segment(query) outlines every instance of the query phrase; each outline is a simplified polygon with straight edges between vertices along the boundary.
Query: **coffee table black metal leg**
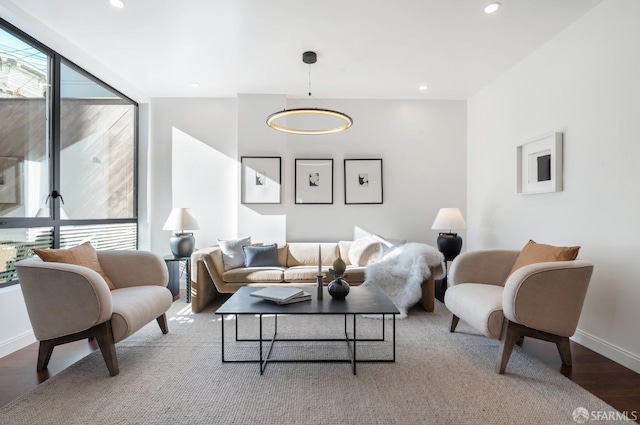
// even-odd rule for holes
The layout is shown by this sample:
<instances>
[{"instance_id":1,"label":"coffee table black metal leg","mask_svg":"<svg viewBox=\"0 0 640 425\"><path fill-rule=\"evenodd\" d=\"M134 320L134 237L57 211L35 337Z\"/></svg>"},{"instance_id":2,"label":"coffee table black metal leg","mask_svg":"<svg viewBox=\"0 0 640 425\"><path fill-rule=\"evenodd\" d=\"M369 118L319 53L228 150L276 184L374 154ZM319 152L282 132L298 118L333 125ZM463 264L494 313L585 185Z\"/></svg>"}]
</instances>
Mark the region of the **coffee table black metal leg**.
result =
<instances>
[{"instance_id":1,"label":"coffee table black metal leg","mask_svg":"<svg viewBox=\"0 0 640 425\"><path fill-rule=\"evenodd\" d=\"M395 328L396 320L396 316L397 315L393 314L393 362L397 361L396 360L396 326Z\"/></svg>"},{"instance_id":2,"label":"coffee table black metal leg","mask_svg":"<svg viewBox=\"0 0 640 425\"><path fill-rule=\"evenodd\" d=\"M357 337L356 332L356 314L354 314L353 317L353 364L352 368L353 370L353 374L356 375L356 365L357 361L356 352Z\"/></svg>"},{"instance_id":3,"label":"coffee table black metal leg","mask_svg":"<svg viewBox=\"0 0 640 425\"><path fill-rule=\"evenodd\" d=\"M224 349L224 314L222 314L221 316L220 314L221 320L221 342L222 342L221 346L221 350L222 362L225 362Z\"/></svg>"},{"instance_id":4,"label":"coffee table black metal leg","mask_svg":"<svg viewBox=\"0 0 640 425\"><path fill-rule=\"evenodd\" d=\"M262 334L262 316L263 318L262 312L259 316L259 356L260 362L259 360L260 375L262 375L264 370L263 367L263 349L262 342L263 338Z\"/></svg>"}]
</instances>

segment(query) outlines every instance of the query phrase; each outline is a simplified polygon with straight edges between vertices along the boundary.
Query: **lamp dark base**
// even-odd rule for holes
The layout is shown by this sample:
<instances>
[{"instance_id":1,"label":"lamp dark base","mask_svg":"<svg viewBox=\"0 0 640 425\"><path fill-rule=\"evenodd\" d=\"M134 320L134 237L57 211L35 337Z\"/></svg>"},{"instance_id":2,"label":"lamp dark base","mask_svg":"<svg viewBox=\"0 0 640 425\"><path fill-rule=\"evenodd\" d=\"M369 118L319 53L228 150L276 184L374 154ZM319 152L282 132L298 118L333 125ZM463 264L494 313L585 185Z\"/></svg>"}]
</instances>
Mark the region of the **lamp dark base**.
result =
<instances>
[{"instance_id":1,"label":"lamp dark base","mask_svg":"<svg viewBox=\"0 0 640 425\"><path fill-rule=\"evenodd\" d=\"M176 234L170 238L170 247L172 254L176 257L189 257L193 253L195 246L195 239L192 233L183 233L181 234Z\"/></svg>"},{"instance_id":2,"label":"lamp dark base","mask_svg":"<svg viewBox=\"0 0 640 425\"><path fill-rule=\"evenodd\" d=\"M452 261L460 253L462 246L463 240L455 233L440 233L437 240L438 249L444 256L446 261Z\"/></svg>"}]
</instances>

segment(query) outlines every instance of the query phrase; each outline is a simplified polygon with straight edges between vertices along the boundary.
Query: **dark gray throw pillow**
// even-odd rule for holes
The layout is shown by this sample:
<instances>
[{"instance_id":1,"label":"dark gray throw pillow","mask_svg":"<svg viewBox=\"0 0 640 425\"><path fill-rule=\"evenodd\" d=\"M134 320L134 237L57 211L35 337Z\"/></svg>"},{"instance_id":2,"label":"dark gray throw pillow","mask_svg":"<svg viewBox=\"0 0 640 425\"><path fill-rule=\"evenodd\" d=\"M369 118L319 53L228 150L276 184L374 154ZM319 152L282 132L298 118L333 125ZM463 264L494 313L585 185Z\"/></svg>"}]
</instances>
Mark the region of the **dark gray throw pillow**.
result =
<instances>
[{"instance_id":1,"label":"dark gray throw pillow","mask_svg":"<svg viewBox=\"0 0 640 425\"><path fill-rule=\"evenodd\" d=\"M277 245L275 244L260 246L251 246L243 245L242 247L244 259L244 267L279 267L280 265L278 261L277 250Z\"/></svg>"}]
</instances>

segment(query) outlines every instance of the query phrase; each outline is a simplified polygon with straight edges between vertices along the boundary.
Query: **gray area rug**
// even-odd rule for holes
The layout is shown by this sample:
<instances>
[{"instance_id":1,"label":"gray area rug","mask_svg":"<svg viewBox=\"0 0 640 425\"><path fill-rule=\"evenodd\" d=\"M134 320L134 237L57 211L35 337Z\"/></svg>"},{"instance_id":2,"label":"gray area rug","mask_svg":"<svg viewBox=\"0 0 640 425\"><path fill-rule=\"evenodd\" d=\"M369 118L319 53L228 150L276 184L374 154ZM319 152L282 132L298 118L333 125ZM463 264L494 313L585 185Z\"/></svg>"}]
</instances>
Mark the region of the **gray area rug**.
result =
<instances>
[{"instance_id":1,"label":"gray area rug","mask_svg":"<svg viewBox=\"0 0 640 425\"><path fill-rule=\"evenodd\" d=\"M571 414L580 406L589 411L615 411L608 405L516 347L504 376L493 371L499 343L479 335L462 321L453 335L448 331L450 315L439 301L434 313L427 313L414 306L406 320L397 320L397 363L364 363L357 366L358 376L353 376L348 363L271 363L261 377L256 363L221 363L220 318L213 313L218 305L212 305L204 313L192 314L187 303L176 301L168 314L170 333L163 337L155 321L117 346L121 374L111 378L99 352L93 353L0 410L0 424L321 424L575 424ZM317 337L336 337L344 327L342 317L282 316L278 318L278 333L283 337L297 337L310 332ZM295 343L275 344L274 357L297 356L311 358L326 356L348 356L345 343ZM386 337L390 339L392 322L360 318L357 323L359 336L379 337L382 324L387 326ZM230 357L257 356L257 347L248 343L228 343L226 352ZM389 356L392 350L374 343L360 343L357 356ZM240 322L243 337L257 336L257 318L242 316ZM225 317L225 338L233 339L234 317ZM272 329L273 318L267 318L267 329Z\"/></svg>"}]
</instances>

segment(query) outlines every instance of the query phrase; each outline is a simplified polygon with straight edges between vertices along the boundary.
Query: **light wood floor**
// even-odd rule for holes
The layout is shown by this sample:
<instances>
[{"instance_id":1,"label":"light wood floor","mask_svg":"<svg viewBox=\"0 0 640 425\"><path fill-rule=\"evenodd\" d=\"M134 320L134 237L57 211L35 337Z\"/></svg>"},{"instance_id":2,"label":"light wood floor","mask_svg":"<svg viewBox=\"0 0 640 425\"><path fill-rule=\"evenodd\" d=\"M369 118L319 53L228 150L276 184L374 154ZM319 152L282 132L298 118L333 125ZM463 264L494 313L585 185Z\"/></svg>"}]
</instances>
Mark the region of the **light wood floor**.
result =
<instances>
[{"instance_id":1,"label":"light wood floor","mask_svg":"<svg viewBox=\"0 0 640 425\"><path fill-rule=\"evenodd\" d=\"M524 350L558 371L574 382L612 406L619 411L629 413L635 411L640 417L640 375L571 340L571 346L573 363L572 367L562 366L555 344L537 340L526 338L522 346ZM36 372L36 364L39 346L35 343L0 359L0 407L5 405L34 389L37 385L60 372L98 348L95 341L82 340L56 347L47 370L42 372Z\"/></svg>"}]
</instances>

